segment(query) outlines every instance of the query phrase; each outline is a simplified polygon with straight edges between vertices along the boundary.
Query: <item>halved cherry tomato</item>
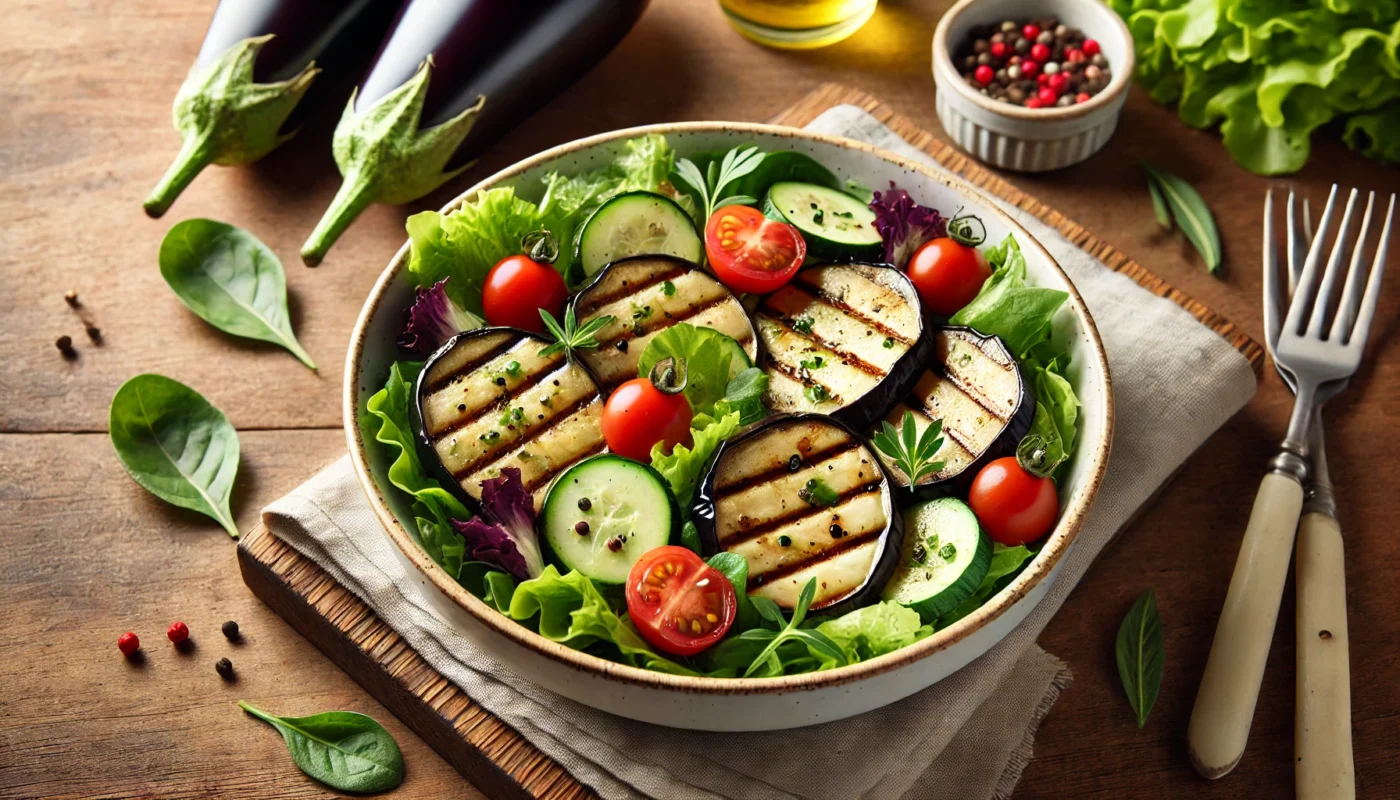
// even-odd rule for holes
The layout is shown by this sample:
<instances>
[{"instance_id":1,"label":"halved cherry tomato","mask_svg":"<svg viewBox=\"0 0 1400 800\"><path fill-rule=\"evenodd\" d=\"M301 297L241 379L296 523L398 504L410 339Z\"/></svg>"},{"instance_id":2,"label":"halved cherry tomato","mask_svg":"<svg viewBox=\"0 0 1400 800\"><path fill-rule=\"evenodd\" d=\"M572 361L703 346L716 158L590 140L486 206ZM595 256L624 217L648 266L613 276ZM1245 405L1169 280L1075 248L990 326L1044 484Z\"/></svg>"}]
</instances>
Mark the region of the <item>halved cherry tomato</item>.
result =
<instances>
[{"instance_id":1,"label":"halved cherry tomato","mask_svg":"<svg viewBox=\"0 0 1400 800\"><path fill-rule=\"evenodd\" d=\"M786 223L768 219L756 209L748 206L732 205L718 208L708 220L705 231L705 248L710 265L717 277L728 287L738 292L763 294L773 291L785 284L803 263L806 252L806 243L796 228Z\"/></svg>"},{"instance_id":2,"label":"halved cherry tomato","mask_svg":"<svg viewBox=\"0 0 1400 800\"><path fill-rule=\"evenodd\" d=\"M940 237L923 244L910 259L905 270L919 292L925 310L941 316L951 316L975 298L992 271L985 258L976 248L962 244L949 237Z\"/></svg>"},{"instance_id":3,"label":"halved cherry tomato","mask_svg":"<svg viewBox=\"0 0 1400 800\"><path fill-rule=\"evenodd\" d=\"M622 384L608 397L601 419L601 428L609 449L619 455L649 463L652 446L661 441L668 450L675 444L689 442L692 411L685 396L679 393L669 394L660 389L648 378L636 378Z\"/></svg>"},{"instance_id":4,"label":"halved cherry tomato","mask_svg":"<svg viewBox=\"0 0 1400 800\"><path fill-rule=\"evenodd\" d=\"M737 595L730 580L686 547L664 546L644 553L631 569L625 591L629 615L643 638L655 647L667 653L686 656L701 652L720 640L732 625L737 611Z\"/></svg>"},{"instance_id":5,"label":"halved cherry tomato","mask_svg":"<svg viewBox=\"0 0 1400 800\"><path fill-rule=\"evenodd\" d=\"M1037 540L1051 531L1059 514L1059 503L1054 481L1047 477L1039 477L1026 471L1013 455L991 461L975 477L969 492L968 502L983 528L995 542L1008 546L1014 546Z\"/></svg>"},{"instance_id":6,"label":"halved cherry tomato","mask_svg":"<svg viewBox=\"0 0 1400 800\"><path fill-rule=\"evenodd\" d=\"M567 287L561 275L550 264L538 262L525 255L513 255L503 259L490 270L484 282L482 298L483 309L488 322L495 326L508 326L536 332L543 332L545 328L539 312L542 308L559 318L568 295Z\"/></svg>"}]
</instances>

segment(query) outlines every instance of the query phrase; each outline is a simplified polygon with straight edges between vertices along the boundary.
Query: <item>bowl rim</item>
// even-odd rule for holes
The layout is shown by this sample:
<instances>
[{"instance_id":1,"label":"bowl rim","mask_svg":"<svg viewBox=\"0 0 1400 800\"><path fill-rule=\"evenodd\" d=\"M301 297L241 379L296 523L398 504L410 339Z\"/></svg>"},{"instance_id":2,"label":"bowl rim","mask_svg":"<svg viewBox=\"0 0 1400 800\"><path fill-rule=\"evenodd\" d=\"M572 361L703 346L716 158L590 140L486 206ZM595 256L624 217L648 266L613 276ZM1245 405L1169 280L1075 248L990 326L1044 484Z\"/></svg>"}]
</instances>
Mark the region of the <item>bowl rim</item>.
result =
<instances>
[{"instance_id":1,"label":"bowl rim","mask_svg":"<svg viewBox=\"0 0 1400 800\"><path fill-rule=\"evenodd\" d=\"M959 0L941 18L935 30L932 45L935 77L945 77L938 89L949 88L961 97L994 115L1026 122L1061 122L1089 116L1125 98L1135 66L1135 48L1131 33L1123 20L1105 4L1094 2L1084 4L1095 8L1095 13L1103 13L1113 25L1115 34L1124 42L1125 63L1114 67L1113 77L1106 88L1086 102L1062 108L1034 109L994 101L970 88L959 73L953 61L948 39L951 25L962 14L985 0Z\"/></svg>"},{"instance_id":2,"label":"bowl rim","mask_svg":"<svg viewBox=\"0 0 1400 800\"><path fill-rule=\"evenodd\" d=\"M371 507L396 547L436 588L482 624L528 650L579 671L644 688L713 695L768 694L825 689L858 681L901 668L954 646L1004 614L1050 574L1076 538L1103 482L1113 435L1115 410L1111 376L1103 343L1081 295L1054 257L1021 225L986 196L958 178L864 142L780 125L715 121L698 121L656 124L620 129L571 141L537 153L484 178L446 204L440 213L448 213L479 192L548 162L605 143L649 134L735 132L803 139L864 153L941 183L961 195L973 197L1016 234L1023 250L1034 250L1065 280L1070 308L1084 326L1093 359L1104 379L1099 411L1104 421L1102 437L1077 457L1090 459L1087 480L1066 504L1056 528L1028 568L986 604L964 618L921 641L873 659L830 670L770 678L720 678L663 673L619 663L553 642L496 611L452 579L418 546L387 505L383 491L371 476L358 410L358 388L361 383L360 364L370 323L391 287L405 269L409 253L408 241L399 249L375 283L356 320L346 358L342 402L347 443L354 471Z\"/></svg>"}]
</instances>

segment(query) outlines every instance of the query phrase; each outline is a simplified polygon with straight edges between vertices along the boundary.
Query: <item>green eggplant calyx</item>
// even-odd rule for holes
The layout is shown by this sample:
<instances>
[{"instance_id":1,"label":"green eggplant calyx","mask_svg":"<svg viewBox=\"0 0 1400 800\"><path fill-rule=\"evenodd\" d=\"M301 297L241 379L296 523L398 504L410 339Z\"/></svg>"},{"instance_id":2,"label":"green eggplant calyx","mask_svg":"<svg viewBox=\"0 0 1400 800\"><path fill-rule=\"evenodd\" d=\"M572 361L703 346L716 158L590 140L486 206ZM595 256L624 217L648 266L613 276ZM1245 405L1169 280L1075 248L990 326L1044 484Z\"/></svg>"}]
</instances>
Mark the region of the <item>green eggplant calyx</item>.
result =
<instances>
[{"instance_id":1,"label":"green eggplant calyx","mask_svg":"<svg viewBox=\"0 0 1400 800\"><path fill-rule=\"evenodd\" d=\"M227 166L247 164L264 157L296 132L281 133L282 127L320 70L312 62L289 80L271 83L255 83L252 69L261 48L274 37L267 35L241 40L204 69L191 72L177 94L173 106L173 123L185 140L180 153L143 204L151 217L160 217L203 168L212 163Z\"/></svg>"},{"instance_id":2,"label":"green eggplant calyx","mask_svg":"<svg viewBox=\"0 0 1400 800\"><path fill-rule=\"evenodd\" d=\"M372 202L404 204L422 197L468 169L471 163L447 171L446 165L470 131L486 101L484 96L449 120L426 130L419 129L433 61L428 57L409 81L361 112L354 111L358 90L352 95L333 135L333 155L345 182L302 249L303 260L309 267L319 263L342 232Z\"/></svg>"}]
</instances>

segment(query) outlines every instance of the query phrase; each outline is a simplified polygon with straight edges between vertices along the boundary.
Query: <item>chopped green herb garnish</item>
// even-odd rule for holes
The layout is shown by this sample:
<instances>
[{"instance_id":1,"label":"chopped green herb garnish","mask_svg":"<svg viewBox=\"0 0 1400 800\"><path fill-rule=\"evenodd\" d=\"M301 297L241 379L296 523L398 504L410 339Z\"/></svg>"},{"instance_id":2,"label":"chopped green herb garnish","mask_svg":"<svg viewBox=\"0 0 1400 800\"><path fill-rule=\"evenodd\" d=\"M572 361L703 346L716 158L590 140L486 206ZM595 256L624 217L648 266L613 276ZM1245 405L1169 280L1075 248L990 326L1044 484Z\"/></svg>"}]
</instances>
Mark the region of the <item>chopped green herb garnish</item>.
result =
<instances>
[{"instance_id":1,"label":"chopped green herb garnish","mask_svg":"<svg viewBox=\"0 0 1400 800\"><path fill-rule=\"evenodd\" d=\"M824 210L819 208L814 212L812 219L813 223L819 225L823 224L824 218Z\"/></svg>"},{"instance_id":2,"label":"chopped green herb garnish","mask_svg":"<svg viewBox=\"0 0 1400 800\"><path fill-rule=\"evenodd\" d=\"M937 552L939 556L949 563L953 562L956 558L957 552L955 545L951 543L944 544Z\"/></svg>"},{"instance_id":3,"label":"chopped green herb garnish","mask_svg":"<svg viewBox=\"0 0 1400 800\"><path fill-rule=\"evenodd\" d=\"M909 566L911 568L915 568L923 565L927 556L927 552L923 544L916 544L912 551Z\"/></svg>"},{"instance_id":4,"label":"chopped green herb garnish","mask_svg":"<svg viewBox=\"0 0 1400 800\"><path fill-rule=\"evenodd\" d=\"M599 344L596 338L597 333L613 321L613 316L605 315L588 320L582 326L578 325L573 305L569 305L566 309L562 326L547 310L540 309L540 315L546 327L556 340L539 351L539 357L546 358L562 351L571 363L578 349L597 348Z\"/></svg>"},{"instance_id":5,"label":"chopped green herb garnish","mask_svg":"<svg viewBox=\"0 0 1400 800\"><path fill-rule=\"evenodd\" d=\"M791 325L794 331L806 335L810 335L812 330L813 320L810 316L805 316L794 319Z\"/></svg>"},{"instance_id":6,"label":"chopped green herb garnish","mask_svg":"<svg viewBox=\"0 0 1400 800\"><path fill-rule=\"evenodd\" d=\"M505 365L504 370L505 374L512 377L517 377L521 372L521 366L519 362L515 360L512 360Z\"/></svg>"},{"instance_id":7,"label":"chopped green herb garnish","mask_svg":"<svg viewBox=\"0 0 1400 800\"><path fill-rule=\"evenodd\" d=\"M834 211L833 214L835 216L844 218L849 219L853 218L853 212L849 211Z\"/></svg>"},{"instance_id":8,"label":"chopped green herb garnish","mask_svg":"<svg viewBox=\"0 0 1400 800\"><path fill-rule=\"evenodd\" d=\"M784 534L778 537L778 542L780 546L784 547L788 547L792 544L792 540L790 536Z\"/></svg>"},{"instance_id":9,"label":"chopped green herb garnish","mask_svg":"<svg viewBox=\"0 0 1400 800\"><path fill-rule=\"evenodd\" d=\"M798 493L800 498L810 505L822 507L830 506L839 502L840 498L836 491L819 478L813 478L808 480L804 487Z\"/></svg>"},{"instance_id":10,"label":"chopped green herb garnish","mask_svg":"<svg viewBox=\"0 0 1400 800\"><path fill-rule=\"evenodd\" d=\"M479 436L479 440L489 444L496 442L500 437L499 431L492 430Z\"/></svg>"},{"instance_id":11,"label":"chopped green herb garnish","mask_svg":"<svg viewBox=\"0 0 1400 800\"><path fill-rule=\"evenodd\" d=\"M651 305L639 306L636 304L632 304L632 318L635 320L647 319L653 313Z\"/></svg>"},{"instance_id":12,"label":"chopped green herb garnish","mask_svg":"<svg viewBox=\"0 0 1400 800\"><path fill-rule=\"evenodd\" d=\"M830 393L822 384L815 384L805 389L804 394L809 401L813 403L820 403L825 402L830 399Z\"/></svg>"},{"instance_id":13,"label":"chopped green herb garnish","mask_svg":"<svg viewBox=\"0 0 1400 800\"><path fill-rule=\"evenodd\" d=\"M662 292L666 297L674 296L676 292L675 284L669 280L665 280L662 285Z\"/></svg>"},{"instance_id":14,"label":"chopped green herb garnish","mask_svg":"<svg viewBox=\"0 0 1400 800\"><path fill-rule=\"evenodd\" d=\"M509 428L523 420L524 415L524 411L523 407L511 407L502 416L499 421L499 426Z\"/></svg>"},{"instance_id":15,"label":"chopped green herb garnish","mask_svg":"<svg viewBox=\"0 0 1400 800\"><path fill-rule=\"evenodd\" d=\"M823 367L826 363L823 357L818 355L810 359L805 359L800 361L800 366L804 369L811 370Z\"/></svg>"},{"instance_id":16,"label":"chopped green herb garnish","mask_svg":"<svg viewBox=\"0 0 1400 800\"><path fill-rule=\"evenodd\" d=\"M886 349L890 349L894 347L895 341L892 337L886 337L881 345Z\"/></svg>"}]
</instances>

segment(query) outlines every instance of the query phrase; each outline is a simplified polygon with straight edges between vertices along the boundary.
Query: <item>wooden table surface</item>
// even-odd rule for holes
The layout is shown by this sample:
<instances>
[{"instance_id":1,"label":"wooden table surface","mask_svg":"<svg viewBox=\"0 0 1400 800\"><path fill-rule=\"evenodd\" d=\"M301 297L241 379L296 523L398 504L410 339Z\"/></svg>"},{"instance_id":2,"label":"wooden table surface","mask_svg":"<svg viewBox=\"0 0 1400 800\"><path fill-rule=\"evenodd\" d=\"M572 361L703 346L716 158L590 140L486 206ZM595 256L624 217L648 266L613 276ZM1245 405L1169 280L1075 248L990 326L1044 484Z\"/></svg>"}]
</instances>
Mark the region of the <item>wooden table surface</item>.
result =
<instances>
[{"instance_id":1,"label":"wooden table surface","mask_svg":"<svg viewBox=\"0 0 1400 800\"><path fill-rule=\"evenodd\" d=\"M326 797L329 792L298 773L274 732L237 711L239 697L291 715L336 708L363 710L384 722L405 749L409 777L395 797L479 797L439 757L249 594L238 577L233 544L212 522L158 503L124 475L105 434L108 401L120 382L141 371L159 372L192 385L227 413L240 432L244 455L233 505L241 526L251 526L264 505L343 452L339 396L344 348L362 299L401 241L406 214L438 206L478 177L547 146L618 127L676 119L768 119L822 81L839 81L869 92L929 130L937 131L927 47L945 1L885 0L871 24L845 43L817 52L785 53L759 48L729 30L712 0L657 1L613 55L491 151L471 173L409 208L376 207L353 227L318 271L301 268L295 252L339 182L327 145L338 108L319 114L295 140L252 169L209 169L159 222L146 219L139 204L178 147L168 108L201 39L214 3L4 0L0 71L5 75L0 144L0 545L0 797ZM1222 429L1084 580L1040 640L1074 668L1075 681L1043 724L1017 797L1283 797L1292 794L1293 590L1286 594L1248 752L1236 772L1214 785L1195 777L1184 754L1187 718L1257 482L1285 423L1291 398L1270 371L1250 406ZM1114 140L1093 161L1060 174L1010 178L1262 340L1258 306L1261 203L1267 181L1230 165L1216 135L1190 130L1135 89ZM1400 543L1390 528L1397 508L1394 449L1400 412L1400 341L1395 335L1400 276L1392 275L1367 361L1353 387L1329 408L1329 446L1347 547L1356 760L1361 797L1400 797L1400 622L1394 590ZM195 319L170 293L157 272L156 249L169 224L197 215L225 220L255 230L286 262L296 329L322 370L313 374L279 349L232 340ZM1118 684L1113 655L1115 629L1133 598L1148 587L1156 591L1166 630L1166 671L1160 699L1144 730L1137 730ZM1137 161L1155 160L1195 184L1213 208L1224 237L1227 270L1207 276L1186 244L1156 228ZM1360 159L1328 139L1293 183L1319 200L1330 182L1394 191L1400 172ZM102 347L90 346L62 296L77 290L105 337ZM113 643L128 628L141 634L148 658L141 667L123 661ZM162 633L175 618L190 624L197 647L187 655L174 652ZM223 619L239 620L247 641L232 647L217 632ZM75 363L62 360L52 342L70 333L82 351ZM223 655L233 659L241 679L224 685L212 668Z\"/></svg>"}]
</instances>

